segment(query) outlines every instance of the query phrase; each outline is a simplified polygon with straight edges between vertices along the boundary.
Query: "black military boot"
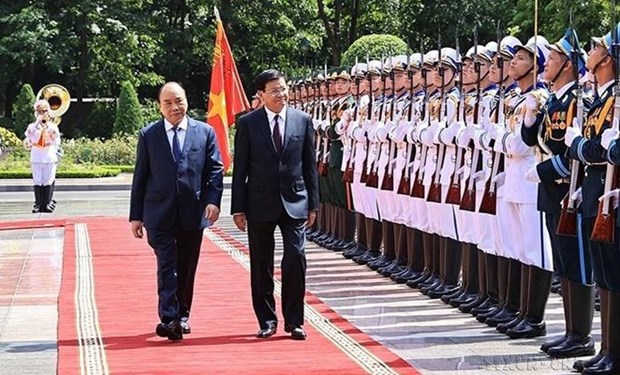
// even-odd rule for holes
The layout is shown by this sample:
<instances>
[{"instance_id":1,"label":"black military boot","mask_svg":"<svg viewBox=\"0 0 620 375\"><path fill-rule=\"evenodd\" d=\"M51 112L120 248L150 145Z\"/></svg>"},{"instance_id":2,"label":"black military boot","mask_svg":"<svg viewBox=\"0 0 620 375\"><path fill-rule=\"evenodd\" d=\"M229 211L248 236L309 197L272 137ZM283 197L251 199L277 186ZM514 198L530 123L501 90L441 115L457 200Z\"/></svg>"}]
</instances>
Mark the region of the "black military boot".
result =
<instances>
[{"instance_id":1,"label":"black military boot","mask_svg":"<svg viewBox=\"0 0 620 375\"><path fill-rule=\"evenodd\" d=\"M595 374L603 374L607 375L616 374L620 374L620 320L617 318L620 313L620 293L607 290L608 298L607 306L601 305L601 320L605 317L608 320L607 325L608 332L607 337L607 354L599 361L595 364L584 369L582 373L590 375ZM600 292L603 293L602 287Z\"/></svg>"},{"instance_id":2,"label":"black military boot","mask_svg":"<svg viewBox=\"0 0 620 375\"><path fill-rule=\"evenodd\" d=\"M577 302L571 299L571 291L569 281L566 277L561 277L559 281L561 285L561 289L565 292L562 294L563 300L563 306L565 322L565 333L560 337L551 341L547 341L541 345L540 350L547 353L550 348L556 347L562 344L569 339L572 332L571 303ZM555 275L554 280L555 282Z\"/></svg>"},{"instance_id":3,"label":"black military boot","mask_svg":"<svg viewBox=\"0 0 620 375\"><path fill-rule=\"evenodd\" d=\"M530 267L520 262L516 261L516 263L520 268L520 273L519 310L519 314L513 319L506 323L501 323L496 326L496 330L502 333L506 333L508 329L510 329L516 326L524 319L528 304L529 282L529 275Z\"/></svg>"},{"instance_id":4,"label":"black military boot","mask_svg":"<svg viewBox=\"0 0 620 375\"><path fill-rule=\"evenodd\" d=\"M491 327L496 327L500 324L505 324L513 320L517 317L519 311L521 287L520 283L521 277L521 263L513 259L509 259L507 266L507 281L505 287L504 303L501 310L492 316L489 317L483 322Z\"/></svg>"},{"instance_id":5,"label":"black military boot","mask_svg":"<svg viewBox=\"0 0 620 375\"><path fill-rule=\"evenodd\" d=\"M33 206L32 213L37 213L41 212L41 206L42 202L41 195L41 190L42 186L36 185L34 185L33 189L35 198L35 202Z\"/></svg>"},{"instance_id":6,"label":"black military boot","mask_svg":"<svg viewBox=\"0 0 620 375\"><path fill-rule=\"evenodd\" d=\"M41 186L41 200L39 210L40 208L40 212L44 212L49 213L53 212L53 208L52 210L49 205L50 201L49 202L50 192L51 186L47 185L45 186Z\"/></svg>"},{"instance_id":7,"label":"black military boot","mask_svg":"<svg viewBox=\"0 0 620 375\"><path fill-rule=\"evenodd\" d=\"M523 320L516 326L507 330L506 333L509 337L514 339L521 338L531 338L546 335L546 324L544 320L544 312L550 292L550 287L553 273L535 266L529 266L529 290L528 295L527 310Z\"/></svg>"},{"instance_id":8,"label":"black military boot","mask_svg":"<svg viewBox=\"0 0 620 375\"><path fill-rule=\"evenodd\" d=\"M434 299L443 297L445 295L450 295L458 291L460 288L458 284L461 265L462 251L461 243L451 238L445 238L444 241L445 250L444 267L444 277L442 285L440 287L428 292L429 297Z\"/></svg>"},{"instance_id":9,"label":"black military boot","mask_svg":"<svg viewBox=\"0 0 620 375\"><path fill-rule=\"evenodd\" d=\"M453 307L459 307L462 305L471 303L476 300L477 300L480 289L478 274L478 253L476 248L474 245L466 243L462 245L463 256L462 267L463 278L465 290L462 294L449 300L449 304Z\"/></svg>"},{"instance_id":10,"label":"black military boot","mask_svg":"<svg viewBox=\"0 0 620 375\"><path fill-rule=\"evenodd\" d=\"M563 358L587 356L594 355L595 351L594 342L591 333L592 324L594 313L594 296L595 292L594 285L585 285L568 280L562 287L562 295L566 298L570 294L569 300L571 310L567 319L567 327L568 339L561 344L556 346L550 347L547 352L550 357L557 358ZM572 323L568 323L569 318Z\"/></svg>"},{"instance_id":11,"label":"black military boot","mask_svg":"<svg viewBox=\"0 0 620 375\"><path fill-rule=\"evenodd\" d=\"M608 354L609 334L609 326L608 328L609 319L603 317L607 316L604 312L609 304L609 292L608 290L596 287L596 293L600 296L601 312L601 346L599 352L591 358L586 360L578 360L573 363L573 368L579 372L583 372L587 368L594 366Z\"/></svg>"}]
</instances>

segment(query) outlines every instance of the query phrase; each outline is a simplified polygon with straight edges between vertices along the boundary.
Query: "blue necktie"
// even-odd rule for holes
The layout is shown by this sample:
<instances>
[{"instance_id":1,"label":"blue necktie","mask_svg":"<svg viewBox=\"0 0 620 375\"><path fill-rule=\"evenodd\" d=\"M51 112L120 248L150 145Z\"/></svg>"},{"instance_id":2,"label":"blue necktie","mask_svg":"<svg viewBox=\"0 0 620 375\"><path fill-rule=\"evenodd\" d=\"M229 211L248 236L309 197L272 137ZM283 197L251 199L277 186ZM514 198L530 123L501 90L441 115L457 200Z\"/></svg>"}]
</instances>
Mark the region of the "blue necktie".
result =
<instances>
[{"instance_id":1,"label":"blue necktie","mask_svg":"<svg viewBox=\"0 0 620 375\"><path fill-rule=\"evenodd\" d=\"M275 147L276 151L278 155L281 154L282 148L282 139L280 133L278 121L279 116L277 114L274 118L274 128L272 134Z\"/></svg>"},{"instance_id":2,"label":"blue necktie","mask_svg":"<svg viewBox=\"0 0 620 375\"><path fill-rule=\"evenodd\" d=\"M177 126L173 126L172 131L173 129L174 135L173 134L172 148L173 156L176 164L178 165L180 161L182 154L179 140L178 136L178 132L181 130Z\"/></svg>"}]
</instances>

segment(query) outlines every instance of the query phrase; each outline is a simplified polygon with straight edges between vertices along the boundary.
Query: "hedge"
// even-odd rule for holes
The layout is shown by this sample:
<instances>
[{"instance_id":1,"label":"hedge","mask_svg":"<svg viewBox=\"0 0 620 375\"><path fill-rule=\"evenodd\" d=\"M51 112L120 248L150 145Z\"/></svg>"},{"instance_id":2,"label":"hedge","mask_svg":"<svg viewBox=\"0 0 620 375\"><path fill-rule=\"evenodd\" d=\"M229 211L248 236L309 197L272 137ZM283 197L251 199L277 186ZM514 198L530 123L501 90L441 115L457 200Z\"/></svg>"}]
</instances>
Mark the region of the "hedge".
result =
<instances>
[{"instance_id":1,"label":"hedge","mask_svg":"<svg viewBox=\"0 0 620 375\"><path fill-rule=\"evenodd\" d=\"M122 171L118 168L96 167L91 169L77 170L61 170L56 172L56 178L89 178L112 177L119 175ZM12 171L4 170L5 171L0 170L0 179L15 179L32 178L32 174L30 170L24 169L19 170L10 170Z\"/></svg>"}]
</instances>

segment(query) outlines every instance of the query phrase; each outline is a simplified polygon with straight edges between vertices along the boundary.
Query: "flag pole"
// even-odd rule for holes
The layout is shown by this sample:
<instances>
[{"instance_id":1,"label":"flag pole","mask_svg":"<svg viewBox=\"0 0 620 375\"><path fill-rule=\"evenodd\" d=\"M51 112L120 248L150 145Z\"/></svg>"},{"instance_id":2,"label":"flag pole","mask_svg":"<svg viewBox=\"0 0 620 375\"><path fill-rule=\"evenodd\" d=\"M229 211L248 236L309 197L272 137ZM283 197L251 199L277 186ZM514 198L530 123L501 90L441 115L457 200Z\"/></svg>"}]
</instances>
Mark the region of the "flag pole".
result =
<instances>
[{"instance_id":1,"label":"flag pole","mask_svg":"<svg viewBox=\"0 0 620 375\"><path fill-rule=\"evenodd\" d=\"M216 18L217 21L220 22L221 22L221 20L219 12L216 5L215 7L214 5L214 14Z\"/></svg>"}]
</instances>

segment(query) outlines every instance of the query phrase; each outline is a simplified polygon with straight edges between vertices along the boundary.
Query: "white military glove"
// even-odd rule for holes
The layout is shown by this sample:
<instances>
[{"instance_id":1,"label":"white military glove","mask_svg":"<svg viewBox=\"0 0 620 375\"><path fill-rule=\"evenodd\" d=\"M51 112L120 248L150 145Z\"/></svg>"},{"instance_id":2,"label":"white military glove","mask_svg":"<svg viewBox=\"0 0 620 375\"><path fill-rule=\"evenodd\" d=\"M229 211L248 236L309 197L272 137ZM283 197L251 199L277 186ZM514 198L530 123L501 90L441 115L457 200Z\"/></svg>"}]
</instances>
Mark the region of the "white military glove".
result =
<instances>
[{"instance_id":1,"label":"white military glove","mask_svg":"<svg viewBox=\"0 0 620 375\"><path fill-rule=\"evenodd\" d=\"M473 177L474 181L478 181L484 179L484 178L486 174L485 170L481 170L473 174Z\"/></svg>"},{"instance_id":2,"label":"white military glove","mask_svg":"<svg viewBox=\"0 0 620 375\"><path fill-rule=\"evenodd\" d=\"M582 135L581 128L580 130L577 125L577 121L576 117L573 121L573 122L572 126L567 128L564 140L564 143L569 147L571 147L572 143L573 143L574 139Z\"/></svg>"},{"instance_id":3,"label":"white military glove","mask_svg":"<svg viewBox=\"0 0 620 375\"><path fill-rule=\"evenodd\" d=\"M330 124L328 120L323 120L320 125L322 130L327 130L329 128Z\"/></svg>"},{"instance_id":4,"label":"white military glove","mask_svg":"<svg viewBox=\"0 0 620 375\"><path fill-rule=\"evenodd\" d=\"M441 142L445 144L452 144L456 136L465 126L462 121L455 121L441 132L439 136Z\"/></svg>"},{"instance_id":5,"label":"white military glove","mask_svg":"<svg viewBox=\"0 0 620 375\"><path fill-rule=\"evenodd\" d=\"M578 207L581 203L583 199L582 194L582 188L580 187L572 194L571 198L575 203L575 207Z\"/></svg>"},{"instance_id":6,"label":"white military glove","mask_svg":"<svg viewBox=\"0 0 620 375\"><path fill-rule=\"evenodd\" d=\"M463 165L455 172L455 177L456 177L460 178L465 172L466 168L468 168L467 166Z\"/></svg>"},{"instance_id":7,"label":"white military glove","mask_svg":"<svg viewBox=\"0 0 620 375\"><path fill-rule=\"evenodd\" d=\"M505 172L500 172L493 178L492 182L494 182L498 188L504 185L505 181Z\"/></svg>"},{"instance_id":8,"label":"white military glove","mask_svg":"<svg viewBox=\"0 0 620 375\"><path fill-rule=\"evenodd\" d=\"M528 94L524 102L525 110L525 114L523 122L524 126L529 128L534 124L538 110L538 102L536 98L532 95Z\"/></svg>"},{"instance_id":9,"label":"white military glove","mask_svg":"<svg viewBox=\"0 0 620 375\"><path fill-rule=\"evenodd\" d=\"M535 166L531 168L526 172L525 177L526 180L535 183L540 183L541 181L540 176L539 178L538 172L536 166Z\"/></svg>"},{"instance_id":10,"label":"white military glove","mask_svg":"<svg viewBox=\"0 0 620 375\"><path fill-rule=\"evenodd\" d=\"M602 147L608 150L610 145L614 140L618 138L620 131L616 128L618 128L618 118L614 118L613 121L613 127L611 128L606 129L602 134L601 139L601 143Z\"/></svg>"},{"instance_id":11,"label":"white military glove","mask_svg":"<svg viewBox=\"0 0 620 375\"><path fill-rule=\"evenodd\" d=\"M457 145L460 147L464 148L468 147L470 141L474 132L472 126L467 126L459 132L461 133L457 133L456 137Z\"/></svg>"},{"instance_id":12,"label":"white military glove","mask_svg":"<svg viewBox=\"0 0 620 375\"><path fill-rule=\"evenodd\" d=\"M619 197L620 189L614 189L603 195L599 198L599 202L606 198L610 199L611 206L612 206L614 210L618 208L620 201Z\"/></svg>"},{"instance_id":13,"label":"white military glove","mask_svg":"<svg viewBox=\"0 0 620 375\"><path fill-rule=\"evenodd\" d=\"M428 127L420 131L420 139L422 143L430 147L432 147L434 144L435 135L439 129L437 121L432 121L431 126Z\"/></svg>"},{"instance_id":14,"label":"white military glove","mask_svg":"<svg viewBox=\"0 0 620 375\"><path fill-rule=\"evenodd\" d=\"M498 129L497 124L492 124L487 130L487 134L490 139L496 139L497 137Z\"/></svg>"},{"instance_id":15,"label":"white military glove","mask_svg":"<svg viewBox=\"0 0 620 375\"><path fill-rule=\"evenodd\" d=\"M433 139L433 143L435 144L439 144L444 142L440 142L440 135L446 127L446 123L443 121L438 121L437 124L437 129L435 133Z\"/></svg>"}]
</instances>

